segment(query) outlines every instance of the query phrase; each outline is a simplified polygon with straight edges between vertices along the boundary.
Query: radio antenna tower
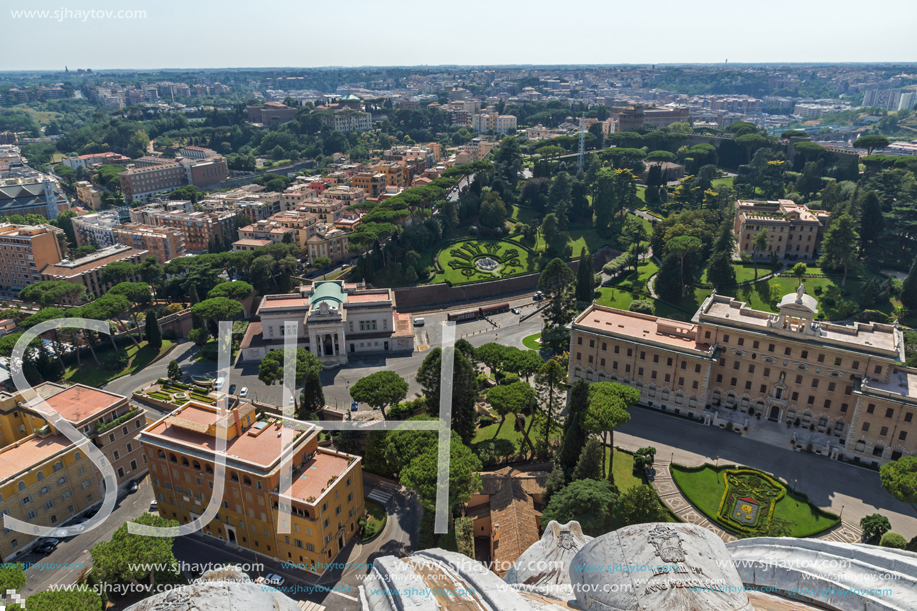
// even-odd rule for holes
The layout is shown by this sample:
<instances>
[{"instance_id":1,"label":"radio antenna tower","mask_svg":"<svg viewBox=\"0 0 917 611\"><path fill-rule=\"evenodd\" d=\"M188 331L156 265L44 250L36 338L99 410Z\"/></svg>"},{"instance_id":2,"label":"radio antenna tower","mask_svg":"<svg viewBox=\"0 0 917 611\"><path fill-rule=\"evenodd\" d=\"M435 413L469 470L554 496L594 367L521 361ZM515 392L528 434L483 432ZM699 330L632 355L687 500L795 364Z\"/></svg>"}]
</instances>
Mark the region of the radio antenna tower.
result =
<instances>
[{"instance_id":1,"label":"radio antenna tower","mask_svg":"<svg viewBox=\"0 0 917 611\"><path fill-rule=\"evenodd\" d=\"M585 115L583 114L581 121L581 128L579 145L578 158L578 172L583 170L584 162L585 140L586 129L585 128Z\"/></svg>"}]
</instances>

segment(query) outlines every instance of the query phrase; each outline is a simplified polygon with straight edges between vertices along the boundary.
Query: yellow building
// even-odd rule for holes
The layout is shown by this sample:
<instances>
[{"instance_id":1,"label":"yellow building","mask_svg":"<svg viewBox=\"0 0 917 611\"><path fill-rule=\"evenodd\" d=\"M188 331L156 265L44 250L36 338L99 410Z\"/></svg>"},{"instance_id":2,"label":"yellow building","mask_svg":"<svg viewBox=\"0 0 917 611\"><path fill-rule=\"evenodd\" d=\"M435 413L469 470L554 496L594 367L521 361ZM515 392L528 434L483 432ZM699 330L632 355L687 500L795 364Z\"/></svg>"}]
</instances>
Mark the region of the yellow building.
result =
<instances>
[{"instance_id":1,"label":"yellow building","mask_svg":"<svg viewBox=\"0 0 917 611\"><path fill-rule=\"evenodd\" d=\"M102 500L104 495L100 474L85 453L45 420L23 400L21 394L0 391L0 513L41 526L62 525ZM136 435L146 423L144 411L130 408L126 397L80 385L68 386L46 382L35 389L50 406L100 448L115 469L119 485L144 474L146 467ZM0 556L6 561L27 552L37 537L4 529L0 539Z\"/></svg>"},{"instance_id":2,"label":"yellow building","mask_svg":"<svg viewBox=\"0 0 917 611\"><path fill-rule=\"evenodd\" d=\"M641 404L709 423L717 415L737 414L728 418L742 426L768 426L759 419L805 429L815 448L831 457L878 465L905 455L917 455L917 424L913 423L917 409L917 371L904 366L904 339L898 326L875 323L840 324L818 321L818 302L801 288L780 300L778 314L754 310L734 298L714 294L707 298L689 323L593 305L572 322L569 378L590 381L620 381L641 391Z\"/></svg>"},{"instance_id":3,"label":"yellow building","mask_svg":"<svg viewBox=\"0 0 917 611\"><path fill-rule=\"evenodd\" d=\"M282 450L284 462L292 459L293 471L291 514L288 534L279 534L282 517L278 513L281 460L281 426L278 418L258 417L251 403L241 403L218 423L216 407L190 402L148 428L140 435L149 464L160 515L186 524L202 514L210 499L214 474L214 442L218 434L226 436L226 487L219 515L203 528L206 534L272 558L297 564L309 572L322 574L356 532L358 519L365 514L361 458L318 447L319 428L307 423L299 424L302 431Z\"/></svg>"}]
</instances>

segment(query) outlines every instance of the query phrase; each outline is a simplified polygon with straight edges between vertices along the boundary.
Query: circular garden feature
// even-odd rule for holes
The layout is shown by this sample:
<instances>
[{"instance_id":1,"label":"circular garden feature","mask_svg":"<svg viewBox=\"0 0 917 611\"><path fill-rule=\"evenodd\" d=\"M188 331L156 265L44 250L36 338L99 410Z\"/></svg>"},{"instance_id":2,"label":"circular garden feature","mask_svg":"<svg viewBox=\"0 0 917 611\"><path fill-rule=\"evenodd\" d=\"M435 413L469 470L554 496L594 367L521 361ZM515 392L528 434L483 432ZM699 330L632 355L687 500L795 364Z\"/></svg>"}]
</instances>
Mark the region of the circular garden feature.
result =
<instances>
[{"instance_id":1,"label":"circular garden feature","mask_svg":"<svg viewBox=\"0 0 917 611\"><path fill-rule=\"evenodd\" d=\"M507 240L462 240L448 245L438 253L436 259L437 265L444 274L447 281L454 285L509 277L533 271L535 255L525 247L515 242Z\"/></svg>"},{"instance_id":2,"label":"circular garden feature","mask_svg":"<svg viewBox=\"0 0 917 611\"><path fill-rule=\"evenodd\" d=\"M832 528L840 522L839 517L810 503L805 495L793 492L777 479L759 470L734 466L715 467L708 464L698 467L688 467L672 464L671 471L673 480L688 500L711 521L741 537L779 536L808 537Z\"/></svg>"}]
</instances>

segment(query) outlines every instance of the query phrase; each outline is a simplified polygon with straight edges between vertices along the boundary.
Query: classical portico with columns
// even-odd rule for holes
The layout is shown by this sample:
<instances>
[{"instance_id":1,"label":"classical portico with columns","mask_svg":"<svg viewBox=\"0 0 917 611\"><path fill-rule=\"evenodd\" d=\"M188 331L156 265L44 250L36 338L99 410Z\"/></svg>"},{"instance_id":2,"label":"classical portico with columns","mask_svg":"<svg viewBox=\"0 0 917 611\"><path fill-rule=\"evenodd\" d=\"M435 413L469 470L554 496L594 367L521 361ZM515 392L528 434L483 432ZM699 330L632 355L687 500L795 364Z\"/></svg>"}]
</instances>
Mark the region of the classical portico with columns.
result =
<instances>
[{"instance_id":1,"label":"classical portico with columns","mask_svg":"<svg viewBox=\"0 0 917 611\"><path fill-rule=\"evenodd\" d=\"M368 289L363 286L336 281L325 281L302 287L296 293L265 296L257 311L261 321L252 325L242 344L242 360L247 361L260 361L270 350L282 348L290 324L295 323L298 347L305 348L317 356L327 369L346 365L351 357L410 355L413 351L413 330L409 316L397 313L392 292L388 289Z\"/></svg>"}]
</instances>

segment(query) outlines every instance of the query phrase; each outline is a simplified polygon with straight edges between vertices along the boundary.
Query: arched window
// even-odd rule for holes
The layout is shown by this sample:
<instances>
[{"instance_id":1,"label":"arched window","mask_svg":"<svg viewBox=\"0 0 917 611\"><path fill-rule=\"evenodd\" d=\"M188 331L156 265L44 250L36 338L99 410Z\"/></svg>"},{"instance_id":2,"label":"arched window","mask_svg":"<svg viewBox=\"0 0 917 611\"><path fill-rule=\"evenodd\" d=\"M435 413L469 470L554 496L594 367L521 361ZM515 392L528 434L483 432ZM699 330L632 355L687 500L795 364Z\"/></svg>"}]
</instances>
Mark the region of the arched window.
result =
<instances>
[{"instance_id":1,"label":"arched window","mask_svg":"<svg viewBox=\"0 0 917 611\"><path fill-rule=\"evenodd\" d=\"M37 474L37 479L40 481L44 479L44 475L42 471L38 471Z\"/></svg>"},{"instance_id":2,"label":"arched window","mask_svg":"<svg viewBox=\"0 0 917 611\"><path fill-rule=\"evenodd\" d=\"M160 449L158 451L158 457L165 460L166 459L166 455L164 451Z\"/></svg>"},{"instance_id":3,"label":"arched window","mask_svg":"<svg viewBox=\"0 0 917 611\"><path fill-rule=\"evenodd\" d=\"M18 484L18 488L20 491L25 490L26 486L24 482L20 481Z\"/></svg>"},{"instance_id":4,"label":"arched window","mask_svg":"<svg viewBox=\"0 0 917 611\"><path fill-rule=\"evenodd\" d=\"M199 471L201 470L201 466L199 462L196 460L194 460L193 463L193 468Z\"/></svg>"},{"instance_id":5,"label":"arched window","mask_svg":"<svg viewBox=\"0 0 917 611\"><path fill-rule=\"evenodd\" d=\"M169 457L170 462L177 463L177 457L173 454L175 453L171 453L170 452Z\"/></svg>"},{"instance_id":6,"label":"arched window","mask_svg":"<svg viewBox=\"0 0 917 611\"><path fill-rule=\"evenodd\" d=\"M209 464L205 464L205 469L208 474L213 474L213 471Z\"/></svg>"},{"instance_id":7,"label":"arched window","mask_svg":"<svg viewBox=\"0 0 917 611\"><path fill-rule=\"evenodd\" d=\"M246 485L251 486L252 484L251 479L246 475L247 476L243 476L243 483Z\"/></svg>"},{"instance_id":8,"label":"arched window","mask_svg":"<svg viewBox=\"0 0 917 611\"><path fill-rule=\"evenodd\" d=\"M231 481L238 482L239 482L239 480L238 476L235 472L231 472L230 475Z\"/></svg>"},{"instance_id":9,"label":"arched window","mask_svg":"<svg viewBox=\"0 0 917 611\"><path fill-rule=\"evenodd\" d=\"M182 457L182 466L186 466L187 467L191 465L186 457Z\"/></svg>"},{"instance_id":10,"label":"arched window","mask_svg":"<svg viewBox=\"0 0 917 611\"><path fill-rule=\"evenodd\" d=\"M77 451L77 452L74 453L74 460L78 460L77 461L81 459L81 453Z\"/></svg>"}]
</instances>

